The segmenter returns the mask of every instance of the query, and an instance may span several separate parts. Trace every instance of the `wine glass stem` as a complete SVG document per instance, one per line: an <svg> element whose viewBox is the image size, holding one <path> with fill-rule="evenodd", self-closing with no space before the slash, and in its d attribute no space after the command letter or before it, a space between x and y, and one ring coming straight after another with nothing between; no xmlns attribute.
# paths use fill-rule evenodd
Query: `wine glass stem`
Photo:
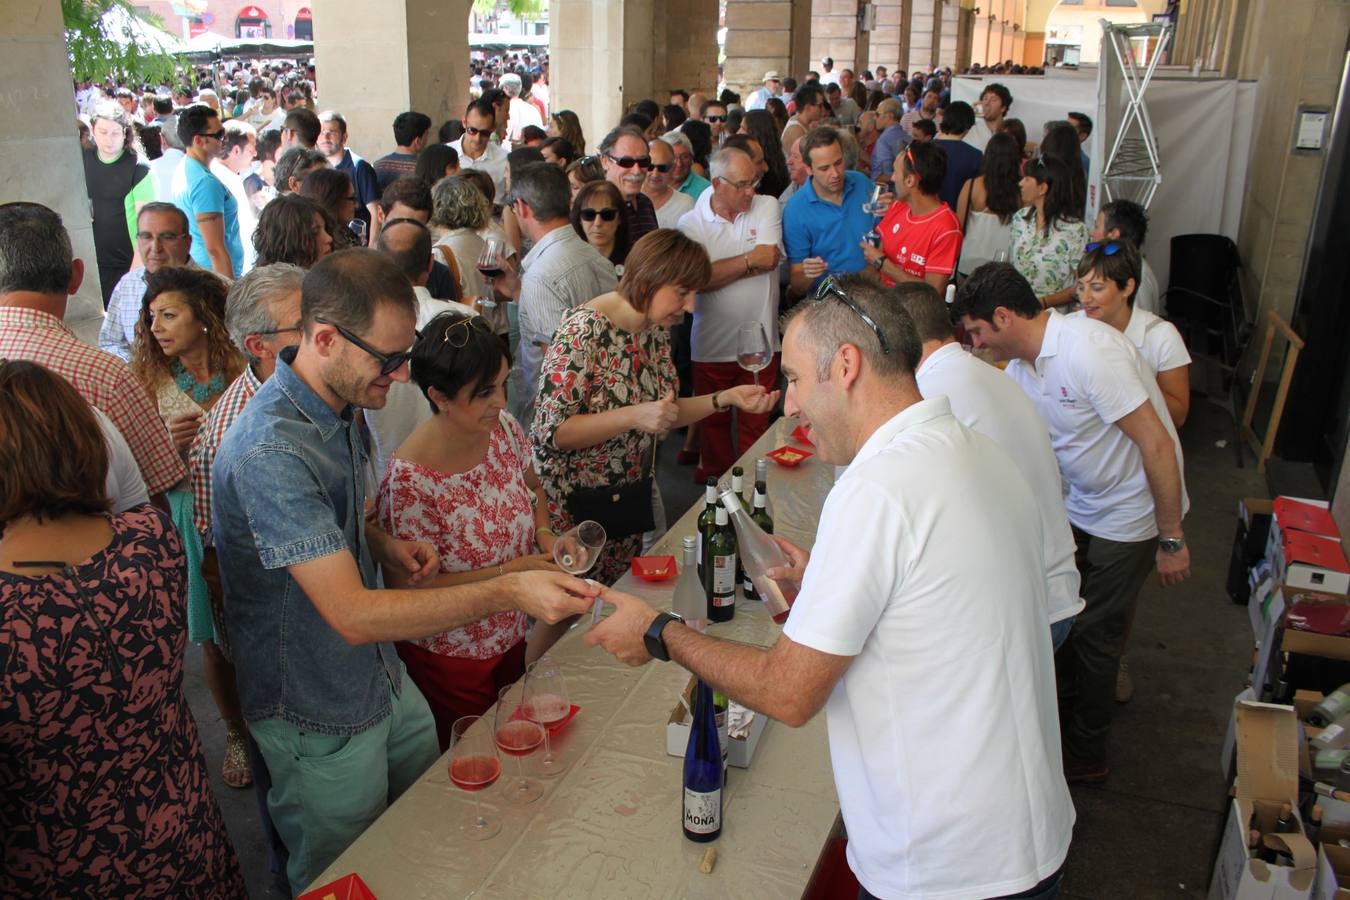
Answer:
<svg viewBox="0 0 1350 900"><path fill-rule="evenodd" d="M481 812L481 802L480 791L474 791L475 807L475 818L474 823L476 828L481 829L485 826L485 821Z"/></svg>

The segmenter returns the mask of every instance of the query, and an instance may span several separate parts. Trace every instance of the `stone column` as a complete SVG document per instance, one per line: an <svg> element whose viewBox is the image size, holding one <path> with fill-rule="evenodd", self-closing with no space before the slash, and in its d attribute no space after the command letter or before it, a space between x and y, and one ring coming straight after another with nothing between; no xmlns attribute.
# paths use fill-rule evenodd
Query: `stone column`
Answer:
<svg viewBox="0 0 1350 900"><path fill-rule="evenodd" d="M913 0L873 0L876 13L875 26L869 36L869 53L866 67L874 70L879 66L885 66L892 75L908 65L909 8Z"/></svg>
<svg viewBox="0 0 1350 900"><path fill-rule="evenodd" d="M365 0L326 0L313 4L316 63L320 109L338 110L347 120L351 146L370 161L394 149L392 122L399 113L412 109L429 115L435 129L447 119L461 117L468 100L467 31L470 0L402 0L375 8Z"/></svg>
<svg viewBox="0 0 1350 900"><path fill-rule="evenodd" d="M814 64L810 61L812 0L728 0L726 10L726 36L724 50L723 74L727 87L745 97L762 86L763 74L775 70L785 77L799 77Z"/></svg>
<svg viewBox="0 0 1350 900"><path fill-rule="evenodd" d="M95 345L103 314L92 228L92 218L76 125L73 82L64 35L61 5L57 0L7 0L0 8L0 122L7 123L0 131L0 202L27 201L40 203L60 213L71 238L75 257L84 260L86 276L79 293L69 299L66 322L82 340Z"/></svg>
<svg viewBox="0 0 1350 900"><path fill-rule="evenodd" d="M573 109L581 122L590 152L595 151L604 135L617 124L629 104L648 97L664 104L672 88L712 90L715 82L717 9L716 0L679 0L659 6L652 0L553 0L550 10L550 84L552 109Z"/></svg>
<svg viewBox="0 0 1350 900"><path fill-rule="evenodd" d="M811 20L810 60L805 68L792 74L799 78L809 69L820 71L820 61L827 56L834 60L834 71L849 68L859 71L858 61L867 59L866 35L859 32L857 15L860 0L818 0L813 4Z"/></svg>
<svg viewBox="0 0 1350 900"><path fill-rule="evenodd" d="M940 0L938 29L939 33L937 52L937 65L952 66L955 70L959 70L958 47L960 12L959 0Z"/></svg>

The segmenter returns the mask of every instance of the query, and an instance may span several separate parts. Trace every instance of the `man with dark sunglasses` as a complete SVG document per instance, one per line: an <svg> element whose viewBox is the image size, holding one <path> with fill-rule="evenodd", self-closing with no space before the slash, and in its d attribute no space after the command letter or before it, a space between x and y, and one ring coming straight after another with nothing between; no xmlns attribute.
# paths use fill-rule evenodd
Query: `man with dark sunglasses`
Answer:
<svg viewBox="0 0 1350 900"><path fill-rule="evenodd" d="M186 156L172 180L173 203L187 214L191 239L190 254L197 264L229 279L237 278L245 260L238 219L238 203L225 186L210 170L210 164L220 153L225 132L217 113L206 104L194 104L181 111L178 117L178 133L185 147Z"/></svg>
<svg viewBox="0 0 1350 900"><path fill-rule="evenodd" d="M652 164L641 191L654 204L659 228L675 228L681 216L694 208L695 198L676 190L675 173L676 166L675 153L671 145L660 139L649 141L648 148Z"/></svg>
<svg viewBox="0 0 1350 900"><path fill-rule="evenodd" d="M726 124L728 116L727 106L721 100L711 99L703 103L697 118L709 125L714 149L721 146L727 136Z"/></svg>
<svg viewBox="0 0 1350 900"><path fill-rule="evenodd" d="M513 573L471 585L423 587L440 568L436 550L429 544L396 540L365 518L365 503L372 481L357 410L382 408L391 383L408 381L408 349L413 342L416 304L409 280L394 262L375 249L355 248L324 257L302 280L300 304L301 344L282 351L273 376L260 387L222 441L213 470L213 530L224 589L226 623L234 651L241 707L273 781L267 806L289 853L287 873L292 892L299 893L434 762L439 753L434 720L423 696L406 674L391 642L424 637L475 622L497 612L518 609L551 623L589 608L596 591L580 579L554 572ZM413 589L380 589L376 565L403 572Z"/></svg>
<svg viewBox="0 0 1350 900"><path fill-rule="evenodd" d="M635 126L619 126L606 135L600 146L601 163L606 179L618 188L624 201L624 216L631 245L646 234L660 227L654 204L642 191L652 162L645 135Z"/></svg>
<svg viewBox="0 0 1350 900"><path fill-rule="evenodd" d="M506 195L507 151L491 140L497 124L495 108L489 100L481 99L471 102L467 107L462 122L465 130L461 138L448 144L459 153L460 167L464 169L478 169L484 171L492 177L498 199Z"/></svg>

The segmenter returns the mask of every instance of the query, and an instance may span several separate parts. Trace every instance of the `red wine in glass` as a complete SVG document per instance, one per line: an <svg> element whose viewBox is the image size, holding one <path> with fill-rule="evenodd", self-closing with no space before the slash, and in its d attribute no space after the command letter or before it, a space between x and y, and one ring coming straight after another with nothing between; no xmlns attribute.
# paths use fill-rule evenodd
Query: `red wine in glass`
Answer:
<svg viewBox="0 0 1350 900"><path fill-rule="evenodd" d="M483 790L496 782L500 774L501 767L498 759L485 756L471 756L452 760L449 770L451 780L458 787L466 791L473 792Z"/></svg>
<svg viewBox="0 0 1350 900"><path fill-rule="evenodd" d="M524 756L530 754L544 742L544 729L540 724L524 719L510 721L498 727L496 734L497 747L503 752L513 756Z"/></svg>
<svg viewBox="0 0 1350 900"><path fill-rule="evenodd" d="M504 271L500 266L494 267L486 267L481 265L478 267L480 272L485 277L489 279L495 279L504 275Z"/></svg>

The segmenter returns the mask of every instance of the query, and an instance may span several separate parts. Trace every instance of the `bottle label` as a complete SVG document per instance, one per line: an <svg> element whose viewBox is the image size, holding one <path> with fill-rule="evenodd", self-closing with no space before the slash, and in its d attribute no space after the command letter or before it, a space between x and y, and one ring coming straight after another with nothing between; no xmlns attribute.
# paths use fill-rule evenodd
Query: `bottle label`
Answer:
<svg viewBox="0 0 1350 900"><path fill-rule="evenodd" d="M683 809L684 827L689 831L696 834L713 834L721 829L721 790L704 793L685 788Z"/></svg>
<svg viewBox="0 0 1350 900"><path fill-rule="evenodd" d="M725 607L734 605L735 598L734 593L736 581L736 555L727 555L715 556L712 561L713 569L712 583L713 587L713 605L719 607Z"/></svg>

